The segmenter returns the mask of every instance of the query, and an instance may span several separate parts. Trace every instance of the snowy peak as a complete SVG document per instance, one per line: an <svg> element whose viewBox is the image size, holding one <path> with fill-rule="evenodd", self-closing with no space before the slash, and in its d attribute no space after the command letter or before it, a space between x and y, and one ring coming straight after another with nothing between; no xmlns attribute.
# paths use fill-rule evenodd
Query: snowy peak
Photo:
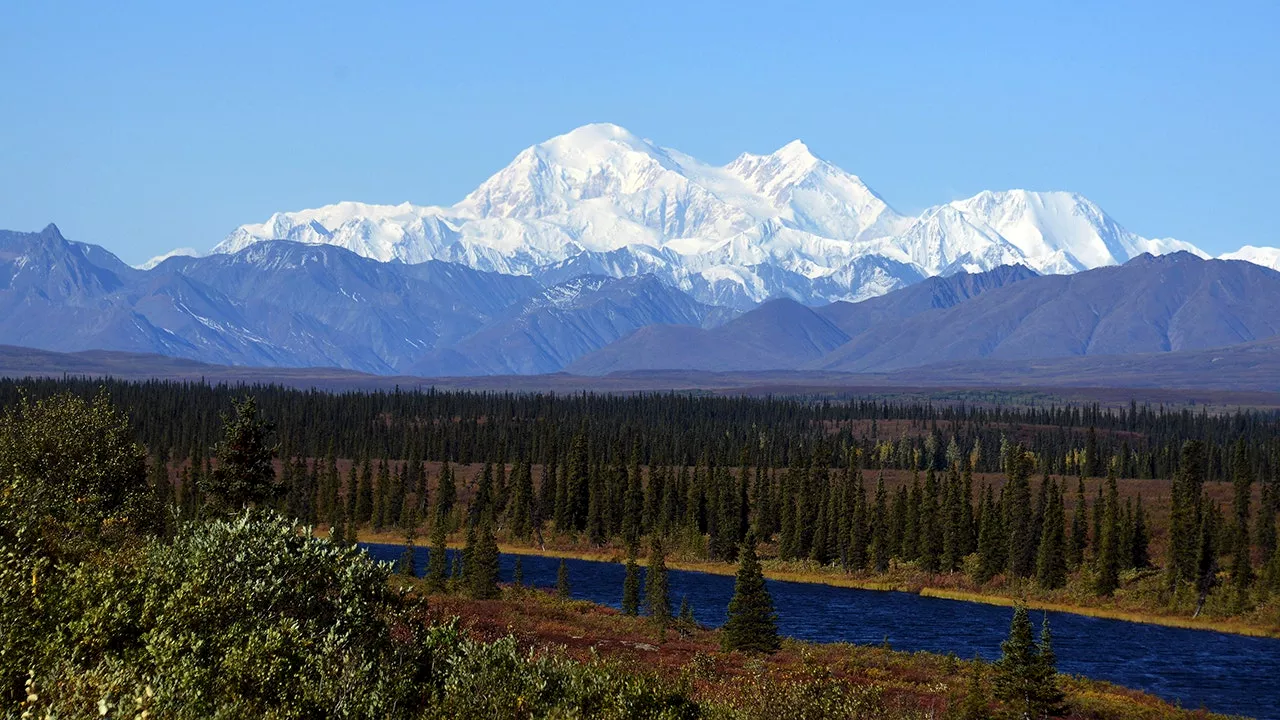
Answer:
<svg viewBox="0 0 1280 720"><path fill-rule="evenodd" d="M914 218L901 215L863 181L813 153L805 143L797 139L766 155L744 153L725 166L715 166L656 144L612 123L585 125L526 149L454 206L379 205L345 202L310 210L276 213L262 223L237 227L213 252L227 254L268 239L335 245L376 260L415 263L435 259L465 264L478 270L541 276L552 270L563 280L569 267L624 276L647 272L705 302L745 307L778 296L812 304L862 298L906 285L921 276L983 270L1018 262L1042 273L1067 273L1123 262L1143 252L1200 251L1176 240L1143 238L1127 231L1089 200L1071 192L994 191L931 208ZM848 269L874 257L893 270L870 279Z"/></svg>
<svg viewBox="0 0 1280 720"><path fill-rule="evenodd" d="M1247 261L1261 266L1280 271L1280 248L1268 247L1259 247L1247 245L1236 251L1222 255L1220 259Z"/></svg>
<svg viewBox="0 0 1280 720"><path fill-rule="evenodd" d="M184 248L177 248L168 252L154 257L135 267L141 270L149 270L157 266L167 259L174 257L200 257L200 252L192 248L182 247Z"/></svg>
<svg viewBox="0 0 1280 720"><path fill-rule="evenodd" d="M952 203L953 207L985 224L1024 254L1041 272L1066 273L1122 262L1132 256L1134 249L1133 236L1117 224L1097 206L1082 196L1068 192L1034 192L1023 190L1010 190L1002 192L985 191L969 199Z"/></svg>
<svg viewBox="0 0 1280 720"><path fill-rule="evenodd" d="M661 149L618 126L610 124L596 124L585 126L522 151L511 164L488 179L454 208L463 214L478 218L505 218L534 219L567 211L578 202L606 196L634 194L655 186L677 184L679 172L679 167Z"/></svg>

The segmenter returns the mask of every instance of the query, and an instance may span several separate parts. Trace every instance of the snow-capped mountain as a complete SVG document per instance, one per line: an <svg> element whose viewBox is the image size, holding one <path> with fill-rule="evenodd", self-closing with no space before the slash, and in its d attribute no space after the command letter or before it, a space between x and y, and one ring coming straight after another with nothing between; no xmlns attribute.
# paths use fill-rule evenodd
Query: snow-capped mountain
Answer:
<svg viewBox="0 0 1280 720"><path fill-rule="evenodd" d="M567 279L571 274L654 275L704 302L746 308L771 297L789 297L808 303L867 298L914 282L923 277L1020 263L1043 273L1066 273L1123 262L1144 252L1199 251L1185 242L1147 239L1129 232L1084 197L1066 192L994 191L928 209L913 219L899 214L857 177L817 157L798 140L768 155L743 154L725 166L714 166L640 138L615 124L588 125L529 148L458 203L450 207L341 203L311 210L277 213L263 223L238 227L212 251L229 254L258 241L277 239L337 245L374 259L419 262L432 259L463 263L479 270Z"/></svg>
<svg viewBox="0 0 1280 720"><path fill-rule="evenodd" d="M1259 247L1246 245L1239 250L1221 255L1221 259L1246 261L1276 270L1280 270L1280 248L1268 247Z"/></svg>
<svg viewBox="0 0 1280 720"><path fill-rule="evenodd" d="M440 259L511 274L534 274L567 262L616 275L651 273L707 302L724 295L747 307L773 295L787 295L810 301L825 299L810 290L811 281L838 273L863 254L855 251L856 243L894 236L910 224L857 178L817 158L797 141L770 155L742 155L727 166L715 167L637 137L616 125L588 125L520 152L513 162L452 207L366 205L346 202L313 210L275 214L263 224L241 226L214 249L215 253L234 252L255 242L272 239L337 245L374 259L413 262ZM909 271L901 278L880 277L874 285L891 289L916 280ZM760 266L800 278L782 285L761 275ZM859 288L838 288L835 297L855 299L863 295Z"/></svg>
<svg viewBox="0 0 1280 720"><path fill-rule="evenodd" d="M152 258L139 265L133 266L137 269L142 270L149 270L157 266L166 260L172 257L200 257L201 253L197 249L186 247L175 249Z"/></svg>

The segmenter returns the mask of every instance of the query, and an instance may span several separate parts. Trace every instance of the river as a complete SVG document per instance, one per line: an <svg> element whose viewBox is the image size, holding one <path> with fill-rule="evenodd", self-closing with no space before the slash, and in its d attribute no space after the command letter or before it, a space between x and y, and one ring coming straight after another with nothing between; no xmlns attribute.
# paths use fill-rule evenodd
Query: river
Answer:
<svg viewBox="0 0 1280 720"><path fill-rule="evenodd" d="M1191 709L1203 707L1215 712L1246 715L1263 720L1280 720L1280 640L1185 629L1049 612L1059 671L1108 681L1148 692ZM785 636L815 642L889 643L896 650L954 653L962 658L997 659L1013 610L999 606L923 597L911 593L871 591L814 584L769 580L767 584L777 611L779 629ZM723 623L733 590L734 577L672 569L669 580L673 610L687 597L700 624L715 627ZM621 564L571 559L567 561L573 597L619 608L625 570ZM559 558L522 555L525 584L541 587L555 586ZM365 545L373 558L396 561L404 549L398 545ZM510 581L516 555L501 556L502 580ZM417 548L416 561L420 573L427 566L427 548ZM1043 613L1032 613L1037 629Z"/></svg>

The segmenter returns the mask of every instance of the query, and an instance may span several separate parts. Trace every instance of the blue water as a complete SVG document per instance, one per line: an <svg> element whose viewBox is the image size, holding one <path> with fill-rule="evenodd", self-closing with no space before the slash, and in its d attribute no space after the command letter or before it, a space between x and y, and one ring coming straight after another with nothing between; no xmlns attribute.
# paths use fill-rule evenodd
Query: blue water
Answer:
<svg viewBox="0 0 1280 720"><path fill-rule="evenodd" d="M1165 627L1051 612L1049 616L1060 672L1081 675L1139 689L1192 709L1203 707L1215 712L1246 715L1265 720L1280 720L1280 640ZM790 637L817 642L888 643L896 650L954 653L962 658L996 659L1008 630L1012 609L983 604L923 597L908 593L874 591L768 580L781 632ZM699 623L716 627L724 622L735 579L730 576L671 570L670 583L673 612L687 596ZM619 608L625 571L621 564L569 559L567 563L573 597ZM539 587L554 587L560 559L523 555L524 583ZM368 552L378 560L397 560L403 551L402 545L367 545ZM516 556L503 555L500 563L503 581L510 581ZM417 547L416 560L420 573L427 565L428 549ZM1036 611L1032 617L1038 628L1042 614Z"/></svg>

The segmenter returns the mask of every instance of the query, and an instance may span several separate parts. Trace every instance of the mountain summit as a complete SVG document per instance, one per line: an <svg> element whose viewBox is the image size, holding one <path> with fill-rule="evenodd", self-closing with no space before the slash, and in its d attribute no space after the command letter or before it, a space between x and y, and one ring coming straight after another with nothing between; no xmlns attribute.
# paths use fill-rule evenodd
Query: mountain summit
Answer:
<svg viewBox="0 0 1280 720"><path fill-rule="evenodd" d="M336 245L373 259L414 263L433 259L461 263L478 270L538 276L570 266L587 273L620 276L651 274L703 301L746 309L771 297L788 297L807 304L868 298L931 276L984 271L1005 264L1022 264L1041 273L1066 273L1121 263L1142 252L1199 251L1184 242L1146 239L1126 230L1090 201L1070 192L995 191L927 209L916 218L900 214L858 177L818 157L799 139L765 155L743 154L724 166L714 166L642 138L617 125L603 123L584 126L521 151L514 160L453 206L379 205L345 202L310 210L276 213L262 223L240 226L214 248L213 253L233 253L266 239Z"/></svg>

